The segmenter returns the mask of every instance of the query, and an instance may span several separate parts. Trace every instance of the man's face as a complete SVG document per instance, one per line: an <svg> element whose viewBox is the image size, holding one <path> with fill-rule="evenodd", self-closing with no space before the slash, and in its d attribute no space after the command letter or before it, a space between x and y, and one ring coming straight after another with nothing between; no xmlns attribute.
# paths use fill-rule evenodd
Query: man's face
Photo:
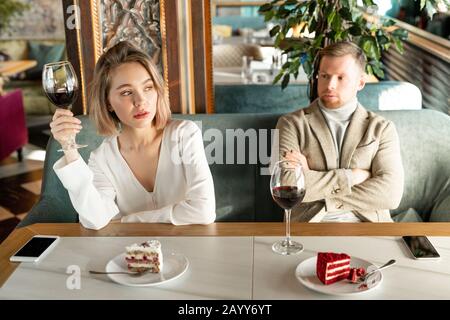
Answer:
<svg viewBox="0 0 450 320"><path fill-rule="evenodd" d="M365 81L364 73L351 55L347 55L340 57L324 56L321 60L318 75L318 95L325 107L332 109L337 109L356 97L357 92L364 87Z"/></svg>

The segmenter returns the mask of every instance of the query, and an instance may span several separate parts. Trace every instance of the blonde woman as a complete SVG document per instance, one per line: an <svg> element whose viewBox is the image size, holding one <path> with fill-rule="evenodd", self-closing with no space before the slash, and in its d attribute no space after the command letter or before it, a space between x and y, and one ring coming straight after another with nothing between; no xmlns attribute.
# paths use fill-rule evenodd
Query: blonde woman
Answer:
<svg viewBox="0 0 450 320"><path fill-rule="evenodd" d="M123 222L148 222L171 223L175 225L192 224L209 224L215 221L215 202L213 182L203 147L201 131L192 121L170 119L171 112L164 94L163 80L149 56L127 42L120 42L101 56L96 65L89 102L90 116L97 128L98 133L106 137L102 144L91 154L87 165L81 157L76 149L64 150L64 156L56 162L53 168L62 183L69 193L71 201L79 216L80 223L85 227L91 229L101 229L113 219L119 219ZM69 110L57 109L50 125L53 136L63 147L69 136L82 130L81 123Z"/></svg>

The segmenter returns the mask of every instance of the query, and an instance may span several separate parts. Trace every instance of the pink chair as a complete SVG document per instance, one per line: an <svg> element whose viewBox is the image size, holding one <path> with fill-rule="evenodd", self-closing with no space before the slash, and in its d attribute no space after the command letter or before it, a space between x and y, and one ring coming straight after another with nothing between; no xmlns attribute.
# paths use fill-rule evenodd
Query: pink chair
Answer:
<svg viewBox="0 0 450 320"><path fill-rule="evenodd" d="M0 160L5 158L15 151L17 151L19 161L22 161L22 147L28 143L28 133L26 125L25 115L23 103L22 92L19 88L0 97Z"/></svg>

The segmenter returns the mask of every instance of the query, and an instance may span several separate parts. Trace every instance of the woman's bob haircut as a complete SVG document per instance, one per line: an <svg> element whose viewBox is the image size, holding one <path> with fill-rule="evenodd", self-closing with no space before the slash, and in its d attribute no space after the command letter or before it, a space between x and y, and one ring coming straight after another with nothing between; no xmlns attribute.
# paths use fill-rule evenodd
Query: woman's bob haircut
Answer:
<svg viewBox="0 0 450 320"><path fill-rule="evenodd" d="M94 72L93 80L90 87L89 104L90 109L89 112L91 120L95 123L98 134L104 136L113 136L120 133L120 121L114 111L109 111L108 108L109 103L108 99L111 83L111 75L113 69L125 63L136 62L141 64L147 71L151 77L158 96L157 101L155 118L153 122L157 129L161 129L165 127L170 118L171 114L170 108L164 90L164 82L156 66L152 61L151 57L127 41L122 41L112 47L100 57L96 64Z"/></svg>

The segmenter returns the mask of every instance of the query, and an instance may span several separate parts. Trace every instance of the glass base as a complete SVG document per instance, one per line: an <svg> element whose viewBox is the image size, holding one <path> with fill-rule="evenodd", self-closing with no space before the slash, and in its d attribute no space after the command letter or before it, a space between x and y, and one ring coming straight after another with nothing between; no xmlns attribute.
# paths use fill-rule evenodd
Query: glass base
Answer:
<svg viewBox="0 0 450 320"><path fill-rule="evenodd" d="M88 146L89 145L85 145L73 144L74 145L69 145L66 149L62 149L62 148L57 150L58 152L62 152L74 149L78 149L83 148Z"/></svg>
<svg viewBox="0 0 450 320"><path fill-rule="evenodd" d="M283 255L292 255L301 253L303 250L303 245L297 242L291 240L289 243L286 239L274 243L272 246L272 250L277 253Z"/></svg>

